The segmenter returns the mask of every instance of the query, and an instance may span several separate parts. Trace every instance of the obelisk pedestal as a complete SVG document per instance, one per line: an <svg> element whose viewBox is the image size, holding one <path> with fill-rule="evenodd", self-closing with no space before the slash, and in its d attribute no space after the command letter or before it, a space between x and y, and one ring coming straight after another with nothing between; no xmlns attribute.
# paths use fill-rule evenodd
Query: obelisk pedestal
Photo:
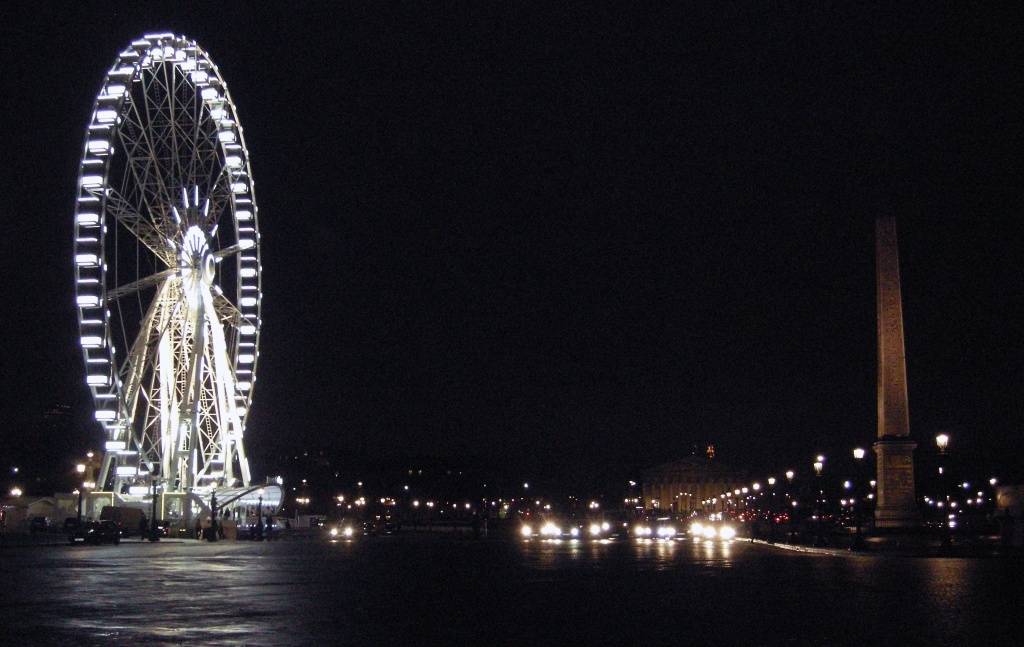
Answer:
<svg viewBox="0 0 1024 647"><path fill-rule="evenodd" d="M909 437L908 403L896 226L892 218L876 220L876 256L878 347L878 439L874 445L877 458L877 479L875 527L881 529L919 527L922 519L916 505L913 454L916 444Z"/></svg>
<svg viewBox="0 0 1024 647"><path fill-rule="evenodd" d="M921 517L916 505L913 457L913 451L917 444L908 438L890 437L879 439L873 446L876 453L878 474L876 494L875 528L907 528L921 526Z"/></svg>

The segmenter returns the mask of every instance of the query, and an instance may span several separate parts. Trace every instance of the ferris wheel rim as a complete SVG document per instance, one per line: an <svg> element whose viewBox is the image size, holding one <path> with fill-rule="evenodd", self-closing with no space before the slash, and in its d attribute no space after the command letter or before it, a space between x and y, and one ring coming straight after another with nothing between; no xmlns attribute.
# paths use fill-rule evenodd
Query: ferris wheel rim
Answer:
<svg viewBox="0 0 1024 647"><path fill-rule="evenodd" d="M244 371L249 378L245 385L241 430L248 418L256 374L261 323L262 281L257 207L249 153L231 95L216 65L195 41L171 34L151 34L136 40L119 54L104 79L92 109L80 163L75 206L75 288L79 330L79 341L86 365L86 380L95 404L95 419L105 428L108 453L130 450L133 414L125 400L123 372L115 353L119 345L130 349L135 340L119 339L112 321L110 301L157 286L179 271L166 248L157 253L152 236L147 242L155 260L168 266L127 286L111 284L106 243L109 228L118 226L109 206L118 200L116 187L111 186L111 161L117 153L115 143L124 128L125 106L150 69L173 67L173 73L191 81L196 101L202 100L198 120L207 117L216 123L220 169L229 175L228 210L236 248L215 250L202 257L203 272L212 275L214 264L234 256L236 290L234 303L220 291L221 307L235 306L238 315L237 340L230 359L232 372ZM183 186L184 207L198 208L200 189L197 182L192 206ZM218 186L205 187L212 193ZM167 101L175 102L169 91ZM123 162L131 170L132 161Z"/></svg>

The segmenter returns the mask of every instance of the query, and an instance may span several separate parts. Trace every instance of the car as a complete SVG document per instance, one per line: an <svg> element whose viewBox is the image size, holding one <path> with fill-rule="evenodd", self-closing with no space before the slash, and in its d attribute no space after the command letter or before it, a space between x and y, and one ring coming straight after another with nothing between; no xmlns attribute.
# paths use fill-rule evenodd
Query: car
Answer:
<svg viewBox="0 0 1024 647"><path fill-rule="evenodd" d="M690 536L697 540L703 539L709 541L718 540L725 541L729 541L735 538L736 534L736 530L732 525L722 522L694 522L689 529Z"/></svg>
<svg viewBox="0 0 1024 647"><path fill-rule="evenodd" d="M178 530L173 524L172 520L161 519L156 521L157 537L169 537L178 535ZM152 537L152 520L147 520L144 528L140 526L136 529L137 534L144 540ZM132 536L122 531L122 537Z"/></svg>
<svg viewBox="0 0 1024 647"><path fill-rule="evenodd" d="M663 511L653 510L644 515L633 527L633 535L638 538L644 538L670 540L678 538L681 534L679 520Z"/></svg>
<svg viewBox="0 0 1024 647"><path fill-rule="evenodd" d="M597 517L591 518L587 525L588 537L592 540L599 540L628 538L630 531L630 518L628 514L622 511L608 511Z"/></svg>
<svg viewBox="0 0 1024 647"><path fill-rule="evenodd" d="M544 539L579 539L584 537L582 525L574 519L555 515L544 515L539 519L533 522L524 522L520 529L521 536L525 539L537 537Z"/></svg>
<svg viewBox="0 0 1024 647"><path fill-rule="evenodd" d="M100 521L86 521L80 524L68 535L69 541L72 544L80 542L93 545L106 544L120 544L121 534L116 522L108 520L102 520Z"/></svg>
<svg viewBox="0 0 1024 647"><path fill-rule="evenodd" d="M350 540L354 539L357 533L356 530L357 526L353 522L342 521L336 525L331 526L327 534L328 538L333 541L344 540Z"/></svg>
<svg viewBox="0 0 1024 647"><path fill-rule="evenodd" d="M30 519L30 532L46 532L49 527L48 519L44 516L35 516Z"/></svg>
<svg viewBox="0 0 1024 647"><path fill-rule="evenodd" d="M169 520L162 519L157 521L157 528L159 536L170 537L174 529L171 521ZM147 524L147 533L150 532L152 521Z"/></svg>

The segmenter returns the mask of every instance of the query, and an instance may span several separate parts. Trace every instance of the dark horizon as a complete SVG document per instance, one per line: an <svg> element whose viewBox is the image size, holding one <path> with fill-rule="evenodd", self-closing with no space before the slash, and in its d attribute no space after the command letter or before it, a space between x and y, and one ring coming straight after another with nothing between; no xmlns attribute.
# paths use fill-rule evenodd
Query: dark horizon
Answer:
<svg viewBox="0 0 1024 647"><path fill-rule="evenodd" d="M1024 395L1020 219L1022 20L1019 6L792 9L751 4L728 8L610 6L556 9L476 4L458 12L432 8L339 6L322 12L228 2L195 13L189 4L18 7L7 12L0 66L11 92L3 104L3 262L5 304L1 451L11 465L54 474L103 440L94 422L77 340L71 256L74 185L87 118L104 73L127 42L144 33L169 30L195 39L219 66L231 89L252 157L265 273L261 359L246 441L257 478L274 470L276 458L298 450L362 453L370 457L477 456L529 473L617 474L682 458L695 446L715 444L720 460L759 472L809 468L815 454L843 457L855 446L870 447L876 435L874 218L896 217L900 248L911 432L925 461L940 430L952 435L951 453L966 469L1024 479ZM42 430L43 413L57 405L71 406L70 424L60 433Z"/></svg>

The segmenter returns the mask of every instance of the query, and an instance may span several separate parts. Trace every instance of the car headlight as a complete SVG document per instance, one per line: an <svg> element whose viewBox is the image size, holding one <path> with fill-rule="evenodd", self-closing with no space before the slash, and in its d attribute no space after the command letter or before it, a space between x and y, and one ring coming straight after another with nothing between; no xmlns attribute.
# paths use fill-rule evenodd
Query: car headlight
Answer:
<svg viewBox="0 0 1024 647"><path fill-rule="evenodd" d="M573 537L578 537L579 533L579 529L575 527L573 527L572 529L571 527L569 534Z"/></svg>
<svg viewBox="0 0 1024 647"><path fill-rule="evenodd" d="M529 525L524 525L521 529L521 534L525 537L529 538L532 534L532 529Z"/></svg>
<svg viewBox="0 0 1024 647"><path fill-rule="evenodd" d="M690 534L695 536L699 536L703 535L703 525L699 523L693 523L690 528Z"/></svg>
<svg viewBox="0 0 1024 647"><path fill-rule="evenodd" d="M703 536L707 539L714 539L717 533L713 526L705 526L702 528Z"/></svg>
<svg viewBox="0 0 1024 647"><path fill-rule="evenodd" d="M347 537L352 537L354 533L354 531L352 527L346 527L344 530L344 536Z"/></svg>
<svg viewBox="0 0 1024 647"><path fill-rule="evenodd" d="M561 535L560 529L554 524L548 523L542 527L541 534L546 536L550 536L557 537Z"/></svg>
<svg viewBox="0 0 1024 647"><path fill-rule="evenodd" d="M599 535L601 532L601 527L597 524L592 524L589 529L591 535Z"/></svg>
<svg viewBox="0 0 1024 647"><path fill-rule="evenodd" d="M735 529L730 526L723 526L719 531L719 537L724 540L730 540L735 537L736 533Z"/></svg>
<svg viewBox="0 0 1024 647"><path fill-rule="evenodd" d="M670 526L663 526L659 527L657 533L659 537L666 538L671 537L675 535L675 529Z"/></svg>
<svg viewBox="0 0 1024 647"><path fill-rule="evenodd" d="M338 531L337 528L331 528L329 533L331 537L335 537L338 535Z"/></svg>
<svg viewBox="0 0 1024 647"><path fill-rule="evenodd" d="M610 529L610 524L607 522L603 522L601 525L601 529L605 531L611 530Z"/></svg>

